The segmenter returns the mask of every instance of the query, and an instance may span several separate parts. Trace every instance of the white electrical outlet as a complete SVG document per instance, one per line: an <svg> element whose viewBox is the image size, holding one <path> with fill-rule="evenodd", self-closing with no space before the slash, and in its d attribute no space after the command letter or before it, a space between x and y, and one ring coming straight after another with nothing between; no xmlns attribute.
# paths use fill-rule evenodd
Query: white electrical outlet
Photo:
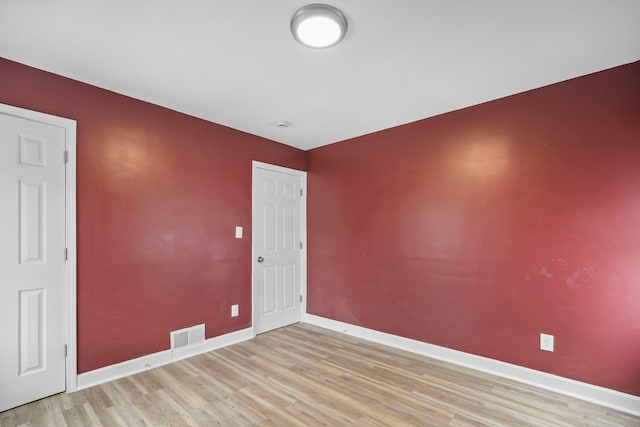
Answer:
<svg viewBox="0 0 640 427"><path fill-rule="evenodd" d="M235 238L239 239L243 238L243 227L241 226L236 226L235 229Z"/></svg>
<svg viewBox="0 0 640 427"><path fill-rule="evenodd" d="M239 305L237 304L235 304L231 306L231 317L237 317L239 314Z"/></svg>
<svg viewBox="0 0 640 427"><path fill-rule="evenodd" d="M552 335L545 334L541 333L540 336L540 349L546 351L553 352L554 350L554 336Z"/></svg>

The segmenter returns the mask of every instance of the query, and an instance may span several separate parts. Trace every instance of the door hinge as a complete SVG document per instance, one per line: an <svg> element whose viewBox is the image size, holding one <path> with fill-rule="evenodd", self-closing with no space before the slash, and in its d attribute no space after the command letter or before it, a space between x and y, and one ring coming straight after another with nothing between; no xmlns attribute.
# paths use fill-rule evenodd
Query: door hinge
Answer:
<svg viewBox="0 0 640 427"><path fill-rule="evenodd" d="M303 249L303 244L301 241L299 244L299 248L302 249Z"/></svg>
<svg viewBox="0 0 640 427"><path fill-rule="evenodd" d="M68 152L66 149L64 152L64 163L67 164L69 160L69 158Z"/></svg>
<svg viewBox="0 0 640 427"><path fill-rule="evenodd" d="M301 294L299 297L300 302L303 302L303 297Z"/></svg>
<svg viewBox="0 0 640 427"><path fill-rule="evenodd" d="M64 257L65 261L68 260L68 248L65 248L64 251Z"/></svg>
<svg viewBox="0 0 640 427"><path fill-rule="evenodd" d="M69 345L65 344L64 349L64 356L67 357L68 355L68 346Z"/></svg>
<svg viewBox="0 0 640 427"><path fill-rule="evenodd" d="M303 194L303 190L301 187L300 191L300 195L302 198Z"/></svg>

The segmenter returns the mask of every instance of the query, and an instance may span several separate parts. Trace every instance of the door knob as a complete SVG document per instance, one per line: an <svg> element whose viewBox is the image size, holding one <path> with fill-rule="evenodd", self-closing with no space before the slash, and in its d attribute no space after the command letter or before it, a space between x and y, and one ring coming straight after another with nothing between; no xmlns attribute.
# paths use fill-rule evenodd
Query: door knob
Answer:
<svg viewBox="0 0 640 427"><path fill-rule="evenodd" d="M262 263L264 262L264 258L261 256L260 255L257 259L258 263Z"/></svg>

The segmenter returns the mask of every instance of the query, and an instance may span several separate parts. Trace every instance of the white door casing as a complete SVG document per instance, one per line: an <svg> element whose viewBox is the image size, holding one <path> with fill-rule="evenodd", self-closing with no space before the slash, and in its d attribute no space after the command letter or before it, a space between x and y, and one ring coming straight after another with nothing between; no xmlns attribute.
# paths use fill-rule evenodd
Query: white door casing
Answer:
<svg viewBox="0 0 640 427"><path fill-rule="evenodd" d="M306 172L276 166L254 161L252 179L252 266L253 320L254 333L261 333L301 321L306 304Z"/></svg>
<svg viewBox="0 0 640 427"><path fill-rule="evenodd" d="M76 362L75 353L75 121L0 104L0 343L0 411L4 410L63 391L75 389Z"/></svg>

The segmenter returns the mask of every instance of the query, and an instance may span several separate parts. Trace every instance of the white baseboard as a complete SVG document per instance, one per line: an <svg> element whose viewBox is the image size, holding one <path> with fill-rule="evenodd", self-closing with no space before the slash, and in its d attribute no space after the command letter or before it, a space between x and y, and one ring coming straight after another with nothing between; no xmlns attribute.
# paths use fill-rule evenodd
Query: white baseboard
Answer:
<svg viewBox="0 0 640 427"><path fill-rule="evenodd" d="M166 350L101 368L77 375L77 388L74 390L81 390L157 367L200 354L211 351L247 340L252 339L255 335L252 327L244 329L208 339L204 343L189 348L181 349L179 353Z"/></svg>
<svg viewBox="0 0 640 427"><path fill-rule="evenodd" d="M451 363L516 381L618 410L631 414L640 416L640 397L578 381L500 361L459 351L358 326L306 313L303 318L304 322L348 335Z"/></svg>

